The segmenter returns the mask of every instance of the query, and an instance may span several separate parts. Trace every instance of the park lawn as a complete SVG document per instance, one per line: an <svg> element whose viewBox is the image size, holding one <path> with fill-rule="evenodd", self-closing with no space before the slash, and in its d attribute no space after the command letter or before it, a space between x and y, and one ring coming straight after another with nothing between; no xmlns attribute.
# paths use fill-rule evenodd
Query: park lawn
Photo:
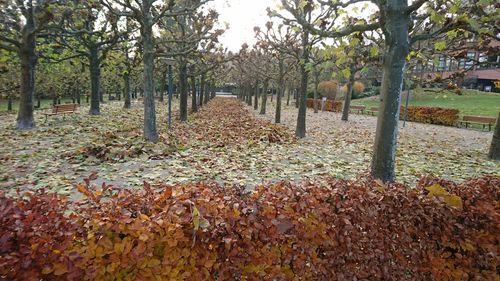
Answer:
<svg viewBox="0 0 500 281"><path fill-rule="evenodd" d="M488 116L497 117L500 110L500 94L496 93L489 93L473 90L463 90L463 95L458 95L450 91L434 92L438 89L433 89L430 91L426 89L418 89L416 93L411 95L410 98L409 105L414 106L424 106L433 107L454 108L460 110L460 116L467 115ZM352 105L363 105L367 107L379 107L379 101L378 97L373 97L356 100L353 100ZM402 92L402 105L404 105L406 100L406 92Z"/></svg>

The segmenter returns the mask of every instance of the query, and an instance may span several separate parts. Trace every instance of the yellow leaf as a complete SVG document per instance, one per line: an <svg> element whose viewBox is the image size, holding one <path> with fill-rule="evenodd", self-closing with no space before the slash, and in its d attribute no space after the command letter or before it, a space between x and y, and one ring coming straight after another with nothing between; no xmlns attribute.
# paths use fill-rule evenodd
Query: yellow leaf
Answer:
<svg viewBox="0 0 500 281"><path fill-rule="evenodd" d="M141 214L140 217L141 219L149 221L150 219L147 215L143 214Z"/></svg>
<svg viewBox="0 0 500 281"><path fill-rule="evenodd" d="M200 224L200 213L198 209L194 206L193 205L192 218L194 226L194 230L198 231Z"/></svg>
<svg viewBox="0 0 500 281"><path fill-rule="evenodd" d="M66 265L61 263L55 263L54 266L54 275L59 276L64 274L68 272Z"/></svg>
<svg viewBox="0 0 500 281"><path fill-rule="evenodd" d="M424 188L429 191L428 197L431 198L435 196L440 197L440 196L444 196L449 194L443 187L438 184L434 184L434 185Z"/></svg>
<svg viewBox="0 0 500 281"><path fill-rule="evenodd" d="M123 252L124 248L124 244L120 243L116 243L115 245L114 243L114 252L118 254L124 253Z"/></svg>
<svg viewBox="0 0 500 281"><path fill-rule="evenodd" d="M139 238L141 241L147 241L149 238L147 234L144 233L140 235Z"/></svg>
<svg viewBox="0 0 500 281"><path fill-rule="evenodd" d="M444 197L444 202L450 206L454 207L460 210L463 210L463 205L462 200L459 196L455 195L448 195Z"/></svg>
<svg viewBox="0 0 500 281"><path fill-rule="evenodd" d="M53 270L53 268L49 266L45 266L42 270L42 274L48 274L52 272Z"/></svg>

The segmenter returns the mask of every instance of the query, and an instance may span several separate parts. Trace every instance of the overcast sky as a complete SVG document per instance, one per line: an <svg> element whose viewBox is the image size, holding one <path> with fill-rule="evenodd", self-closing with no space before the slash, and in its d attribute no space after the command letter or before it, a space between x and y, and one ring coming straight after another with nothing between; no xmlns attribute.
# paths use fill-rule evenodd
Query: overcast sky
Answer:
<svg viewBox="0 0 500 281"><path fill-rule="evenodd" d="M215 0L212 4L220 14L219 19L220 24L229 23L230 29L221 37L221 43L231 51L236 52L238 51L243 43L247 43L251 46L255 42L253 28L255 26L263 26L269 19L267 15L266 8L270 6L274 9L277 5L277 0Z"/></svg>

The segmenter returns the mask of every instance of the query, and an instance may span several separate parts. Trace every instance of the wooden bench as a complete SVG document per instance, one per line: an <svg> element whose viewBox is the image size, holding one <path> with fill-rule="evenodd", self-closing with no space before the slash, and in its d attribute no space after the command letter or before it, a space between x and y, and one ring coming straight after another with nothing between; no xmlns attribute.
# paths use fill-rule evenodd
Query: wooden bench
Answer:
<svg viewBox="0 0 500 281"><path fill-rule="evenodd" d="M497 119L492 117L476 116L463 116L463 118L460 122L460 125L464 124L467 129L469 124L476 124L481 125L483 126L482 130L484 130L487 125L489 129L490 132Z"/></svg>
<svg viewBox="0 0 500 281"><path fill-rule="evenodd" d="M363 114L365 109L366 109L366 106L351 106L350 109L351 112L355 111L359 114Z"/></svg>
<svg viewBox="0 0 500 281"><path fill-rule="evenodd" d="M52 112L44 113L46 118L45 117L45 122L47 121L47 117L50 116L59 115L63 115L63 119L65 116L65 115L74 113L76 110L78 106L78 104L62 104L58 105L54 105L52 109Z"/></svg>
<svg viewBox="0 0 500 281"><path fill-rule="evenodd" d="M371 107L369 111L368 109L366 112L371 115L375 116L376 113L378 113L378 107Z"/></svg>

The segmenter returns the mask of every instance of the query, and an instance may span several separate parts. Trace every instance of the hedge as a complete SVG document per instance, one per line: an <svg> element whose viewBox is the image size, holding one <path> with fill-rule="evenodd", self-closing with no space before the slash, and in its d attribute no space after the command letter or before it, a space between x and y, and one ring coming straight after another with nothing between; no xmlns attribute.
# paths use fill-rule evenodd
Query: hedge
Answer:
<svg viewBox="0 0 500 281"><path fill-rule="evenodd" d="M72 207L72 216L63 200L42 191L14 200L0 194L0 277L9 280L497 280L498 252L500 227L498 206L500 178L491 176L471 180L467 183L457 184L434 178L422 178L415 189L399 184L384 185L369 178L363 178L353 181L328 178L298 185L286 182L259 187L248 195L240 188L203 183L152 187L145 183L143 190L127 190L104 185L100 188L92 187L89 179L77 188L87 196Z"/></svg>
<svg viewBox="0 0 500 281"><path fill-rule="evenodd" d="M342 110L342 102L328 100L325 102L325 106L324 110L326 111L337 112L341 112ZM307 99L306 104L308 108L314 108L314 99ZM321 109L321 100L317 100L318 105L318 109Z"/></svg>
<svg viewBox="0 0 500 281"><path fill-rule="evenodd" d="M407 120L415 122L432 124L441 125L452 126L456 125L459 119L459 110L455 109L435 107L427 107L409 106L408 111ZM404 120L405 111L405 107L401 106L400 114L400 118Z"/></svg>

